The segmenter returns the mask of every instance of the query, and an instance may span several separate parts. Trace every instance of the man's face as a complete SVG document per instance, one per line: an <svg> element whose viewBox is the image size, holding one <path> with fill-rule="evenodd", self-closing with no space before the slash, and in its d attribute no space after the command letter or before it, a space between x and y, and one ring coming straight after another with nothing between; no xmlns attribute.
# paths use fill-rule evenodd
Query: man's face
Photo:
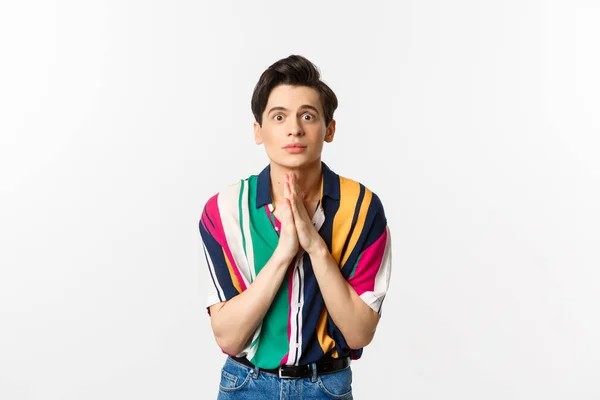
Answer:
<svg viewBox="0 0 600 400"><path fill-rule="evenodd" d="M262 128L256 121L254 125L255 139L256 144L264 144L268 156L272 162L287 168L301 168L320 161L324 142L332 142L335 131L335 121L332 120L328 127L325 126L323 110L317 90L304 86L279 85L271 91L267 104L262 116Z"/></svg>

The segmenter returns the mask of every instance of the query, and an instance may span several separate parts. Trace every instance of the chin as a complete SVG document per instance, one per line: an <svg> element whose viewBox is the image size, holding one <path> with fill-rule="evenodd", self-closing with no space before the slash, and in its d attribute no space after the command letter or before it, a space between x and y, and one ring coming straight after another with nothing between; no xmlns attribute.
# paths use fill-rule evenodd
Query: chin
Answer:
<svg viewBox="0 0 600 400"><path fill-rule="evenodd" d="M286 168L302 168L313 164L319 160L317 159L310 159L304 156L298 157L297 155L292 157L285 157L277 159L273 159L272 161Z"/></svg>

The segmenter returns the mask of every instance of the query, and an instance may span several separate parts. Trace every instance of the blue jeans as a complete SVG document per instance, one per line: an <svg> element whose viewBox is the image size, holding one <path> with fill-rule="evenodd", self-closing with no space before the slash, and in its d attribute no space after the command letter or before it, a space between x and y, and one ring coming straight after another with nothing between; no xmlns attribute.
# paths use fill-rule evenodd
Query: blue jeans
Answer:
<svg viewBox="0 0 600 400"><path fill-rule="evenodd" d="M217 400L264 400L272 400L337 399L352 400L352 373L350 365L342 370L331 373L319 375L314 374L309 378L281 378L276 375L262 371L258 368L250 368L228 357L222 369Z"/></svg>

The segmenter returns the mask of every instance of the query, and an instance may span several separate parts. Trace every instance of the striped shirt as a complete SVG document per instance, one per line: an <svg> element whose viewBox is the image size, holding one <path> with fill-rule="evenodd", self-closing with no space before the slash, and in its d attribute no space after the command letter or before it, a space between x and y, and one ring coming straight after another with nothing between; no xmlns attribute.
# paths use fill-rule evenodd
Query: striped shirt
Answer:
<svg viewBox="0 0 600 400"><path fill-rule="evenodd" d="M229 186L208 200L202 213L199 228L211 281L207 307L232 298L248 288L272 255L278 243L280 224L272 212L270 165L258 175L253 175ZM364 302L381 315L381 307L389 285L391 270L391 242L389 229L381 202L377 195L360 183L337 175L322 162L322 178L321 197L313 218L313 223L339 266L342 274ZM284 365L302 365L315 362L327 355L334 357L350 356L353 360L361 357L363 349L350 349L341 332L336 326L326 308L308 254L304 252L293 261L269 309L244 350L236 356L245 356L258 367L268 369Z"/></svg>

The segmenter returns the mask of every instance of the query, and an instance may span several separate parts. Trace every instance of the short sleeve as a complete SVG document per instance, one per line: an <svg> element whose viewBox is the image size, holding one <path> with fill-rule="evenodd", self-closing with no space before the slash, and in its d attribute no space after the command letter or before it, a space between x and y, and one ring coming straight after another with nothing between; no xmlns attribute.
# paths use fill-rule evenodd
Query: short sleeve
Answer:
<svg viewBox="0 0 600 400"><path fill-rule="evenodd" d="M373 218L368 230L365 241L354 266L348 277L348 281L355 290L362 300L380 315L384 298L385 298L389 285L391 276L392 257L391 246L391 235L389 227L379 199L375 198L378 204Z"/></svg>
<svg viewBox="0 0 600 400"><path fill-rule="evenodd" d="M241 292L239 281L235 274L230 261L232 258L227 246L226 237L220 217L218 203L218 195L214 195L206 204L203 210L199 223L199 230L209 278L208 291L206 301L207 310L210 315L209 307L220 302L229 300Z"/></svg>

